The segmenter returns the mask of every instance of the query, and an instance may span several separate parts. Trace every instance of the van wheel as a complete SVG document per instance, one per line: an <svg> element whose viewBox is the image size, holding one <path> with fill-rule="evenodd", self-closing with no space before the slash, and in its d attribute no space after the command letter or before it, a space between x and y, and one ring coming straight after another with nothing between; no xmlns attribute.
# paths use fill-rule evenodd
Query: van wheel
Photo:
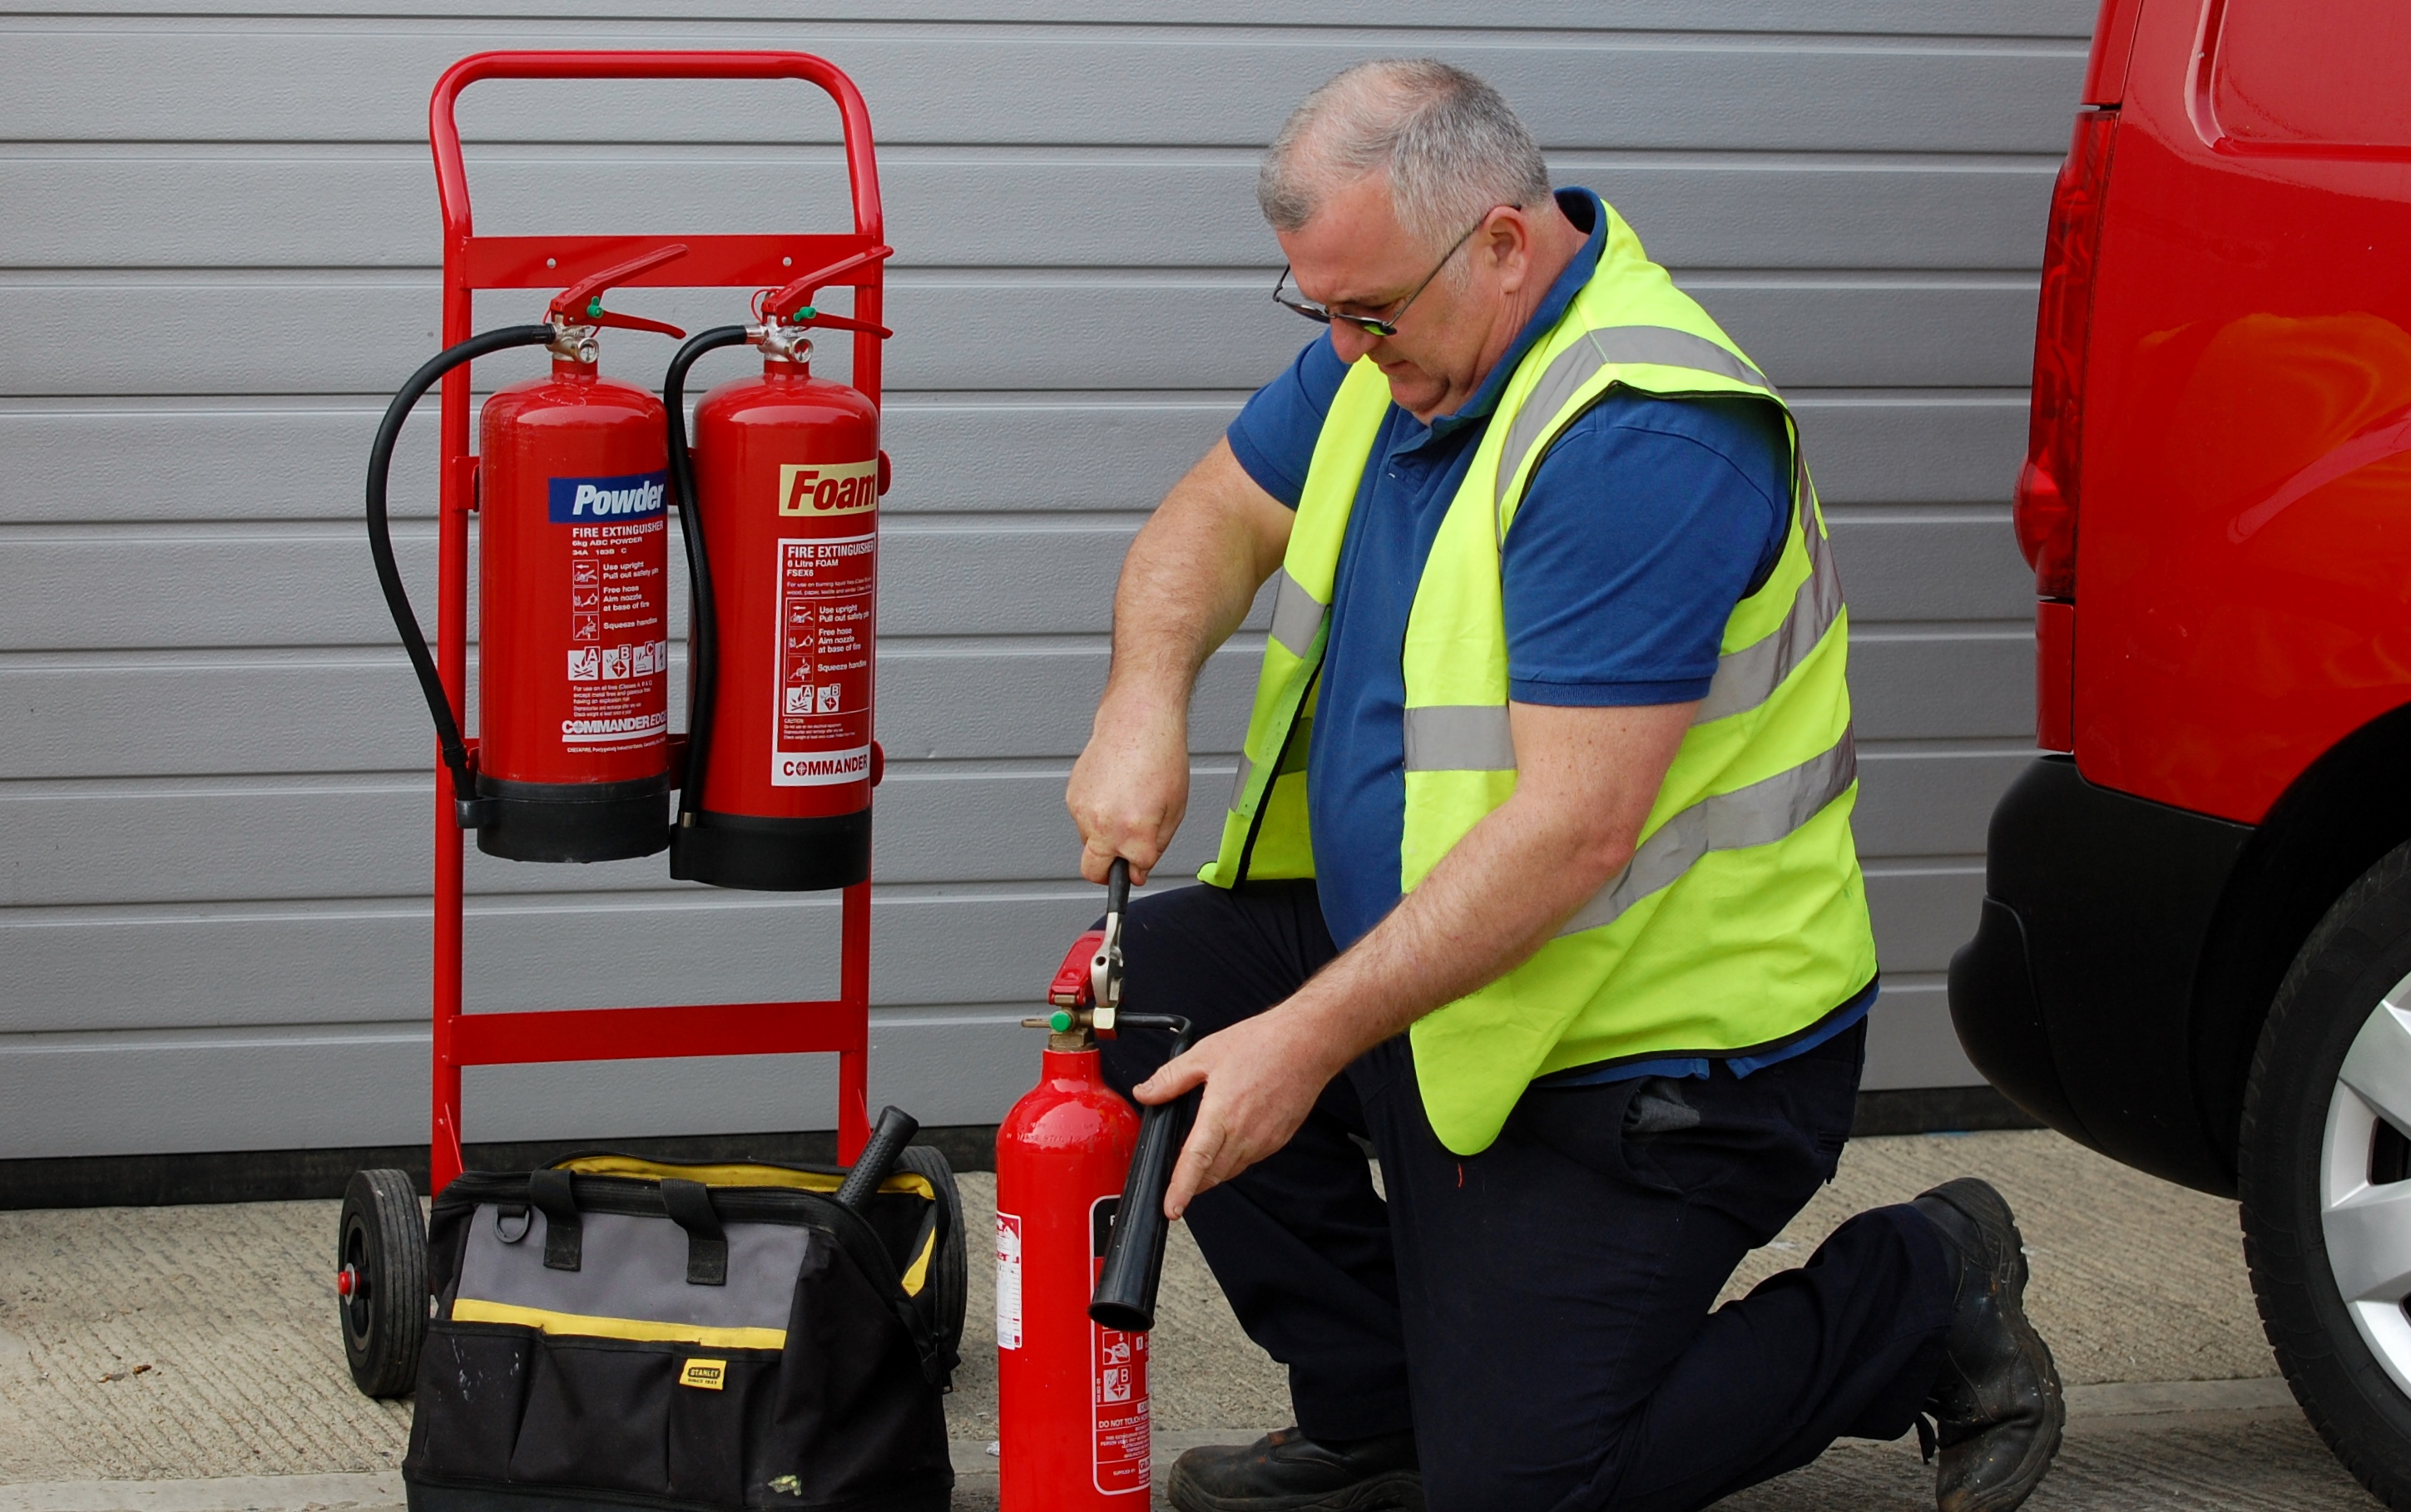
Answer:
<svg viewBox="0 0 2411 1512"><path fill-rule="evenodd" d="M2246 1258L2266 1332L2291 1388L2312 1423L2347 1468L2387 1505L2411 1512L2411 843L2392 850L2345 892L2308 938L2279 990L2256 1051L2247 1086L2240 1148L2240 1181Z"/></svg>
<svg viewBox="0 0 2411 1512"><path fill-rule="evenodd" d="M406 1173L392 1169L357 1171L350 1180L341 1209L336 1287L345 1356L358 1389L373 1398L402 1397L413 1391L430 1312L426 1228L415 1187Z"/></svg>
<svg viewBox="0 0 2411 1512"><path fill-rule="evenodd" d="M899 1168L927 1177L936 1190L939 1212L939 1232L928 1277L941 1345L949 1352L958 1352L967 1315L968 1295L966 1244L959 1192L949 1162L940 1151L924 1145L908 1145L899 1157Z"/></svg>

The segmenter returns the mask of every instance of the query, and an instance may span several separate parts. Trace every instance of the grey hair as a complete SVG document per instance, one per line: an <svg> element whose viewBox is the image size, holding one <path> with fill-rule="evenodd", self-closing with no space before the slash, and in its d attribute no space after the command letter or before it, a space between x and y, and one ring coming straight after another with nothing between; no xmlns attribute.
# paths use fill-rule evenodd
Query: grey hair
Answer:
<svg viewBox="0 0 2411 1512"><path fill-rule="evenodd" d="M1395 211L1406 232L1436 251L1499 205L1534 208L1552 193L1547 167L1535 140L1497 90L1471 73L1436 59L1378 59L1352 65L1314 90L1291 115L1271 144L1259 173L1258 196L1264 217L1278 231L1294 232L1309 223L1329 193L1377 172L1386 172Z"/></svg>

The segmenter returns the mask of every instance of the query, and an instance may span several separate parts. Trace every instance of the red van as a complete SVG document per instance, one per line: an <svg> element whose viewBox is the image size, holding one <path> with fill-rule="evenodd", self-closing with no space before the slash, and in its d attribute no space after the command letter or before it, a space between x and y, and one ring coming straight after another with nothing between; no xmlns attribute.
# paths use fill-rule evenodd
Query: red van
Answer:
<svg viewBox="0 0 2411 1512"><path fill-rule="evenodd" d="M2301 1404L2350 1469L2390 1505L2411 1508L2411 5L2403 0L2106 0L2048 227L2034 367L2029 455L2016 489L2015 530L2038 582L2038 743L2045 751L1995 811L1980 927L1950 970L1951 1013L1967 1054L1998 1088L2055 1128L2128 1165L2242 1201L2246 1254L2270 1339Z"/></svg>

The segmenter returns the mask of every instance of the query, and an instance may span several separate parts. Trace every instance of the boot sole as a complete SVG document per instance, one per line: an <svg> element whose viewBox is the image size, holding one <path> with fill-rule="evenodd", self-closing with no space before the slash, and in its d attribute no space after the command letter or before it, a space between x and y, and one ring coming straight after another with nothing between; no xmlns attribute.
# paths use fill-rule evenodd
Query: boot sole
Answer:
<svg viewBox="0 0 2411 1512"><path fill-rule="evenodd" d="M2012 1512L2036 1490L2062 1445L2066 1415L2062 1385L2048 1345L2032 1325L2024 1308L2024 1291L2029 1276L2023 1238L2005 1199L1989 1184L1974 1178L1961 1178L1935 1189L1930 1195L1963 1213L1995 1246L1993 1278L2005 1300L2003 1314L2020 1353L2044 1382L2044 1423L2009 1482L1953 1505L1944 1512Z"/></svg>
<svg viewBox="0 0 2411 1512"><path fill-rule="evenodd" d="M1176 1463L1166 1487L1169 1502L1179 1512L1424 1512L1425 1501L1420 1475L1412 1471L1388 1472L1335 1490L1284 1495L1225 1497L1205 1490L1184 1476Z"/></svg>

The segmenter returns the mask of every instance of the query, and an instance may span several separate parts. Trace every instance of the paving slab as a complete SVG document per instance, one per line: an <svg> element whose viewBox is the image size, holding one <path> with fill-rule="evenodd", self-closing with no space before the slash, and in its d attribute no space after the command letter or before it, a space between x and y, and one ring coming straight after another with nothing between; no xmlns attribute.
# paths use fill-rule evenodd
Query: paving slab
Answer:
<svg viewBox="0 0 2411 1512"><path fill-rule="evenodd" d="M343 1368L329 1286L336 1203L307 1202L0 1213L0 1512L368 1512L402 1505L398 1476L410 1406L359 1398ZM1846 1152L1841 1174L1774 1243L1747 1258L1726 1295L1802 1260L1848 1214L1970 1171L1993 1179L2016 1205L2033 1254L2032 1310L2071 1384L2069 1444L2034 1509L2365 1509L2375 1505L2331 1460L2290 1402L2260 1334L2241 1261L2233 1204L2157 1183L2043 1131L1858 1140ZM1175 1227L1153 1357L1159 1474L1190 1445L1243 1440L1289 1420L1284 1373L1242 1335L1184 1229ZM1932 1474L1907 1441L1838 1446L1814 1465L1727 1501L1733 1512L1929 1509ZM995 1506L992 1269L985 1263L994 1181L976 1173L962 1179L973 1258L970 1338L949 1415L965 1512Z"/></svg>

